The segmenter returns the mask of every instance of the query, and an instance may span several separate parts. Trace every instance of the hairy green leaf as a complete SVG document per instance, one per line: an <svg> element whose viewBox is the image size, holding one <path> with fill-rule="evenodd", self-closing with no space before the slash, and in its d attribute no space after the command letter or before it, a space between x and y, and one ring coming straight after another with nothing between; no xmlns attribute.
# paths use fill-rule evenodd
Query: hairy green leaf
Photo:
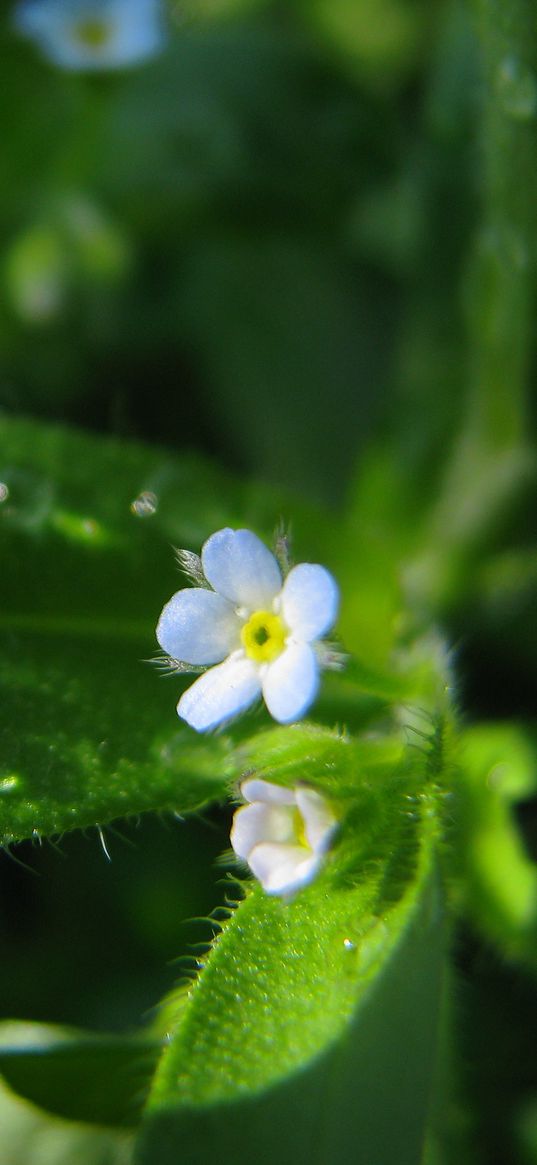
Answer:
<svg viewBox="0 0 537 1165"><path fill-rule="evenodd" d="M175 1032L157 1070L139 1151L140 1163L167 1165L180 1156L188 1165L230 1155L238 1165L246 1160L323 1163L348 1159L417 1163L420 1157L439 1009L444 940L436 856L438 798L431 755L410 750L396 761L385 754L376 771L361 767L352 746L325 735L317 741L317 761L303 774L315 781L328 773L337 749L343 774L354 766L354 789L342 779L341 835L322 875L292 901L270 898L257 886L238 906L218 937L197 984L183 997ZM259 751L269 759L262 773L291 781L296 748L291 736L289 759L283 757L284 745L276 730ZM340 755L349 747L349 761Z"/></svg>

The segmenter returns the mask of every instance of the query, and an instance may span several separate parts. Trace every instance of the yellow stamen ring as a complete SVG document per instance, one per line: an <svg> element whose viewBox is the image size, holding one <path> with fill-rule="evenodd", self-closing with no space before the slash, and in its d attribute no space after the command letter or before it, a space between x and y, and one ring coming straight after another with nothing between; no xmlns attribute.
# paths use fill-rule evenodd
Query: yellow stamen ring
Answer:
<svg viewBox="0 0 537 1165"><path fill-rule="evenodd" d="M269 662L275 659L283 650L288 632L279 616L267 611L260 610L254 613L241 629L241 641L249 658L261 663Z"/></svg>
<svg viewBox="0 0 537 1165"><path fill-rule="evenodd" d="M104 47L110 39L110 29L109 25L105 20L101 20L97 18L88 18L78 22L74 28L74 35L76 40L81 44L90 49L99 49Z"/></svg>
<svg viewBox="0 0 537 1165"><path fill-rule="evenodd" d="M302 814L297 806L294 811L293 815L294 833L294 840L295 844L299 845L312 852L306 834L306 823Z"/></svg>

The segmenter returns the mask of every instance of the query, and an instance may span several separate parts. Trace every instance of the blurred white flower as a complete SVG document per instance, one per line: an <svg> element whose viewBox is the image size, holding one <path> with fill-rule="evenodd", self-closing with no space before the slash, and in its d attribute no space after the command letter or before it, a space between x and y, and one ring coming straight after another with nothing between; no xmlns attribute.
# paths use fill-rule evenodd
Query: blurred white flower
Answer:
<svg viewBox="0 0 537 1165"><path fill-rule="evenodd" d="M333 837L337 822L325 799L317 792L303 784L289 789L258 779L249 779L241 786L241 794L249 804L238 809L234 817L230 840L236 855L247 862L252 872L268 894L289 896L313 880L317 874Z"/></svg>
<svg viewBox="0 0 537 1165"><path fill-rule="evenodd" d="M163 47L165 40L164 20L161 0L20 0L15 9L14 20L17 30L37 42L47 59L63 68L73 70L102 70L119 68L139 63L156 55Z"/></svg>
<svg viewBox="0 0 537 1165"><path fill-rule="evenodd" d="M246 710L261 694L272 717L282 724L301 719L317 695L321 662L318 640L334 625L338 607L338 588L331 574L321 565L305 563L293 567L284 582L276 558L252 531L225 528L212 535L203 546L201 560L194 555L183 555L182 562L199 586L178 591L164 607L157 628L157 640L172 664L184 670L212 665L182 696L177 707L178 715L198 731L206 731Z"/></svg>

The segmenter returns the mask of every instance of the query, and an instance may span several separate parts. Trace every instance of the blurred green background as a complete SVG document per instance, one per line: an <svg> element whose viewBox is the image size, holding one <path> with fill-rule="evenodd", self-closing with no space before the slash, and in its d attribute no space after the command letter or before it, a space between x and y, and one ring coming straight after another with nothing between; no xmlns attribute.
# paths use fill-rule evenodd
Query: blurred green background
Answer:
<svg viewBox="0 0 537 1165"><path fill-rule="evenodd" d="M470 259L481 212L483 164L479 130L481 79L477 37L469 9L451 0L191 0L167 6L167 44L156 58L138 67L92 74L60 70L14 31L8 4L1 17L3 181L0 185L0 406L6 411L208 454L234 473L260 477L337 511L350 498L362 458L380 438L390 439L392 454L425 497L465 415L472 280ZM210 935L209 923L182 921L206 915L226 898L224 871L215 862L227 843L227 818L217 811L196 821L145 816L104 831L109 861L96 830L37 845L26 843L0 855L0 979L3 1015L120 1031L136 1026L189 965L174 962ZM453 1120L471 1127L482 1163L504 1165L516 1142L522 1163L536 1163L537 1019L531 985L466 933L459 941L460 990L468 1096ZM534 488L497 529L497 556L441 613L456 658L461 700L468 718L529 714L534 710L537 615ZM519 815L529 845L537 852L535 809L527 804ZM500 1050L501 1071L491 1071L491 1046ZM503 1025L489 1000L500 998L505 1008Z"/></svg>
<svg viewBox="0 0 537 1165"><path fill-rule="evenodd" d="M1 207L4 236L2 336L3 360L2 402L9 408L181 446L201 446L232 465L340 501L360 450L394 406L394 362L405 343L407 313L419 314L423 334L412 337L396 404L444 442L456 417L461 388L456 348L460 339L459 264L474 214L470 114L477 79L466 66L472 34L457 7L394 2L228 3L169 8L169 41L161 56L137 68L96 75L64 72L43 61L37 48L3 27L5 173ZM435 417L417 415L433 390ZM438 23L450 24L438 43ZM443 56L431 69L432 50Z"/></svg>

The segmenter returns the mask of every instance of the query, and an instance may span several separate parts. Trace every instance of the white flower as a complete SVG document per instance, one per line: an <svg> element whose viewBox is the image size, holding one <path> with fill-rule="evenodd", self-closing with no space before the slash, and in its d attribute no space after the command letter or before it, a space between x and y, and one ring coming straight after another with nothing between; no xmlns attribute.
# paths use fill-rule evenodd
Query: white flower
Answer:
<svg viewBox="0 0 537 1165"><path fill-rule="evenodd" d="M262 694L270 714L281 724L299 720L314 701L319 685L319 653L315 643L334 625L338 606L338 588L331 574L321 565L303 563L292 568L283 584L277 559L252 531L226 528L212 535L204 544L200 561L194 555L183 556L197 581L210 584L178 591L163 609L157 628L157 640L170 660L195 667L214 664L182 696L177 707L178 715L198 731L206 731L244 711Z"/></svg>
<svg viewBox="0 0 537 1165"><path fill-rule="evenodd" d="M268 894L290 895L313 880L319 869L332 839L337 821L321 794L306 786L299 785L293 790L278 786L260 779L249 779L241 786L241 793L249 804L240 808L235 814L231 832L231 844L238 857L245 860Z"/></svg>
<svg viewBox="0 0 537 1165"><path fill-rule="evenodd" d="M48 59L63 68L74 70L94 70L118 68L135 64L153 56L162 49L165 37L161 0L21 0L15 9L14 22L19 31L37 42Z"/></svg>

